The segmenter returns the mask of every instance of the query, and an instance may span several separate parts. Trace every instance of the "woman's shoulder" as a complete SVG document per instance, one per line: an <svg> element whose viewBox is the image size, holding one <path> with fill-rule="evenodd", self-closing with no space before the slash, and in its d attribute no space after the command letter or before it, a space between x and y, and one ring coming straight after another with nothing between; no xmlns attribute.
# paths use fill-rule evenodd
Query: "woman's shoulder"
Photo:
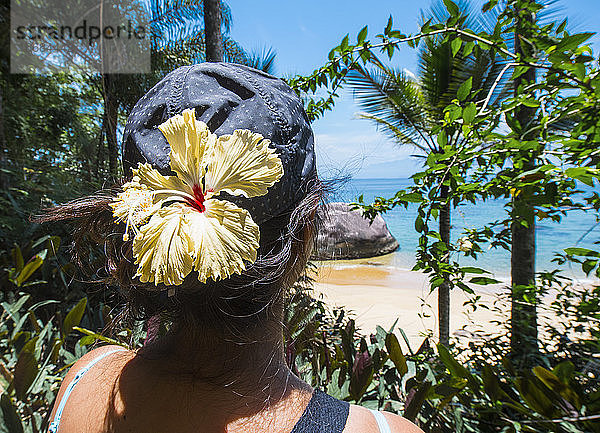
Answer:
<svg viewBox="0 0 600 433"><path fill-rule="evenodd" d="M55 401L51 415L51 419L54 419L55 413L60 403L63 399L67 390L80 373L88 374L87 369L93 370L93 365L102 363L102 374L111 376L110 372L118 373L122 367L124 360L128 360L135 356L135 352L128 350L122 346L112 345L106 345L94 349L86 353L76 362L70 368L63 380ZM118 353L119 356L113 355ZM93 375L95 373L88 373Z"/></svg>
<svg viewBox="0 0 600 433"><path fill-rule="evenodd" d="M111 360L129 358L135 356L135 352L127 349L124 347L116 345L106 345L93 349L85 354L76 362L72 366L63 380L63 388L69 384L76 376L77 374L86 369L92 367L92 364L99 363L113 354L118 352L119 356L111 357ZM108 360L104 362L107 363Z"/></svg>
<svg viewBox="0 0 600 433"><path fill-rule="evenodd" d="M381 431L373 414L370 410L360 406L355 405L351 405L348 421L343 433L377 433ZM390 428L391 433L424 433L421 429L411 422L403 417L386 411L381 412Z"/></svg>

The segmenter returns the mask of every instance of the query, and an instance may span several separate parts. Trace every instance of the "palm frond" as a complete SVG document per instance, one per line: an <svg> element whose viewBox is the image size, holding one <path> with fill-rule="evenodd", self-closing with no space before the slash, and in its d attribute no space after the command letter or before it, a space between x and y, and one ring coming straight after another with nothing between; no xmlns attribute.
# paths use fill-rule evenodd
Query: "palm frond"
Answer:
<svg viewBox="0 0 600 433"><path fill-rule="evenodd" d="M268 48L264 47L261 51L252 51L248 57L248 61L246 65L262 71L272 75L276 74L275 73L275 66L276 52L272 47Z"/></svg>
<svg viewBox="0 0 600 433"><path fill-rule="evenodd" d="M440 119L442 117L444 108L454 99L451 94L452 87L452 83L458 64L453 60L450 43L444 43L440 38L427 38L420 53L418 61L418 73L419 81L424 97L428 103L428 109L433 117Z"/></svg>
<svg viewBox="0 0 600 433"><path fill-rule="evenodd" d="M204 9L203 0L150 0L149 5L151 16L151 20L150 24L165 25L173 24L174 22L193 21L202 22L204 17ZM232 21L232 16L230 7L223 0L220 2L221 20L224 32L229 33L231 29Z"/></svg>
<svg viewBox="0 0 600 433"><path fill-rule="evenodd" d="M404 135L412 138L415 142L419 141L426 143L428 147L433 143L427 133L431 125L427 116L427 112L421 90L415 81L407 77L404 72L395 70L378 63L376 68L369 69L358 66L348 74L348 82L353 89L354 95L361 108L369 114L394 126L396 130L402 131Z"/></svg>
<svg viewBox="0 0 600 433"><path fill-rule="evenodd" d="M192 29L203 28L204 9L202 0L151 0L149 5L151 18L148 24L154 37L160 39L166 39L173 38L172 32L177 28L180 35L179 38L183 39L190 36L191 32L184 33L184 29ZM221 15L222 29L225 34L230 33L232 22L231 8L223 1L221 1Z"/></svg>
<svg viewBox="0 0 600 433"><path fill-rule="evenodd" d="M490 104L495 104L511 90L510 76L512 71L507 71L500 78L500 74L508 62L498 56L493 56L487 51L475 49L470 55L464 56L460 50L453 58L451 51L452 37L448 40L437 38L427 38L421 50L419 58L419 76L423 90L434 112L432 115L437 117L441 115L444 108L454 99L461 84L470 77L474 80L472 89L476 92L475 100L483 100L493 90L490 100ZM458 3L461 13L465 17L464 26L476 32L484 31L490 33L494 31L495 24L500 13L500 8L494 8L483 15L476 9L473 2L463 0ZM443 23L448 17L448 13L442 1L438 0L433 5L430 11L423 13L424 19L433 19ZM512 45L512 38L507 35L506 42L510 49Z"/></svg>

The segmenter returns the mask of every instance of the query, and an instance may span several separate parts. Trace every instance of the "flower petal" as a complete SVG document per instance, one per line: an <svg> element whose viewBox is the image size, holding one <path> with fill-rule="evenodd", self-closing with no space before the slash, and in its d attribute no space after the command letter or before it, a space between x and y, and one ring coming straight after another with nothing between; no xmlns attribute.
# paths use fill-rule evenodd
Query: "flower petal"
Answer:
<svg viewBox="0 0 600 433"><path fill-rule="evenodd" d="M152 282L156 285L163 283L165 285L179 285L192 270L193 260L193 243L189 235L185 216L189 213L189 207L181 204L174 204L158 210L140 230L133 243L133 251L138 269L136 274L142 283Z"/></svg>
<svg viewBox="0 0 600 433"><path fill-rule="evenodd" d="M196 120L194 109L186 109L181 114L172 117L158 127L166 138L170 146L170 165L173 171L177 173L180 179L184 180L189 186L197 185L201 185L201 180L204 174L204 167L203 162L205 150L210 142L216 140L216 136L211 133L206 124Z"/></svg>
<svg viewBox="0 0 600 433"><path fill-rule="evenodd" d="M150 215L154 202L154 195L151 190L139 184L133 182L129 182L123 185L123 191L117 194L117 197L109 204L113 211L113 215L117 221L125 221L129 220L137 226L146 220Z"/></svg>
<svg viewBox="0 0 600 433"><path fill-rule="evenodd" d="M280 179L283 174L283 169L281 161L273 149L269 148L270 140L264 139L262 135L254 133L248 130L235 130L232 134L219 137L211 147L210 152L206 154L207 170L205 177L206 197L214 196L223 191L233 195L241 195L247 197L261 196L267 193L267 189Z"/></svg>
<svg viewBox="0 0 600 433"><path fill-rule="evenodd" d="M252 219L248 211L237 206L231 202L220 200L212 199L205 202L206 212L189 212L189 234L194 243L194 268L198 273L198 279L203 282L210 278L216 280L228 278L233 274L241 274L245 269L245 262L255 262L259 243L259 228Z"/></svg>
<svg viewBox="0 0 600 433"><path fill-rule="evenodd" d="M184 182L176 176L164 176L157 170L148 163L141 164L140 162L137 169L133 169L134 180L154 191L178 191L185 194L193 195L192 189ZM161 199L165 198L165 195L173 195L173 193L163 192L159 192L155 195L157 199Z"/></svg>

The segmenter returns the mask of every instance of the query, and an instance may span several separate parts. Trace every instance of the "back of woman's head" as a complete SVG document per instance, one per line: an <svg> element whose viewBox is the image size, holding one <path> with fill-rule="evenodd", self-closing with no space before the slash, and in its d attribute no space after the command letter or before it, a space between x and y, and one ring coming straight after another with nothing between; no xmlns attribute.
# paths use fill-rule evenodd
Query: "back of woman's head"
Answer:
<svg viewBox="0 0 600 433"><path fill-rule="evenodd" d="M180 68L169 74L140 99L129 115L123 136L123 156L124 182L115 188L50 209L41 221L75 220L73 236L73 257L78 264L100 275L125 298L129 318L144 319L160 314L183 326L215 332L242 335L268 320L276 319L284 292L304 270L314 236L316 210L320 203L322 193L315 166L313 134L299 98L283 81L248 67L231 64L206 63ZM99 244L104 250L102 260L91 263L90 256Z"/></svg>

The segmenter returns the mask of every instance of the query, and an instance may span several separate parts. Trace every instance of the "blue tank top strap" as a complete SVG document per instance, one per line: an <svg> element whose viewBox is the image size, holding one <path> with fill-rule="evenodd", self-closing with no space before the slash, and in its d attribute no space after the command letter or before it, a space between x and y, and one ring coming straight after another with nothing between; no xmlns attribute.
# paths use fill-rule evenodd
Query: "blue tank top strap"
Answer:
<svg viewBox="0 0 600 433"><path fill-rule="evenodd" d="M117 352L127 350L123 348L111 350L100 355L95 358L78 372L69 384L64 393L61 399L53 420L50 425L48 432L51 433L57 433L61 417L67 401L74 388L84 375L88 371L98 362L110 355Z"/></svg>
<svg viewBox="0 0 600 433"><path fill-rule="evenodd" d="M345 427L349 413L350 403L338 400L320 391L315 389L310 401L301 417L294 427L291 433L341 433Z"/></svg>

